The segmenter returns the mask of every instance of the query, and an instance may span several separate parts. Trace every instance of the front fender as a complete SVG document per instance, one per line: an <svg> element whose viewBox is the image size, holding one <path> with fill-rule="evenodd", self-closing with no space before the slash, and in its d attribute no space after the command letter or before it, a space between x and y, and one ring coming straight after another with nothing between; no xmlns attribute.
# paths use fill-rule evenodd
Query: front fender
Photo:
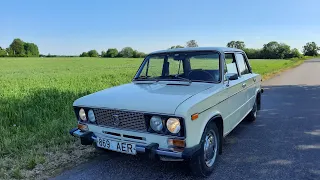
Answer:
<svg viewBox="0 0 320 180"><path fill-rule="evenodd" d="M211 108L213 109L204 110L206 111L201 112L196 120L191 120L191 114L189 117L186 121L186 141L187 147L192 147L199 144L203 133L205 129L207 124L212 118L213 117L217 116L221 116L221 114L218 110Z"/></svg>

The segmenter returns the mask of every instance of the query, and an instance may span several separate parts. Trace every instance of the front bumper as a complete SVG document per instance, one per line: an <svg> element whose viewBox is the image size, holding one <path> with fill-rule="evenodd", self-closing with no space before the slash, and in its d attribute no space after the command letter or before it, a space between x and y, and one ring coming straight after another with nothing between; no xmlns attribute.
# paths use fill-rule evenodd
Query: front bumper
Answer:
<svg viewBox="0 0 320 180"><path fill-rule="evenodd" d="M167 149L159 149L159 145L155 143L152 143L148 145L142 145L136 144L136 151L139 153L146 153L148 154L150 158L154 158L156 156L163 156L178 159L190 159L199 152L200 146L200 145L195 146L191 148L186 148L181 152L174 151ZM84 132L77 128L75 128L70 130L70 134L75 137L79 137L81 140L81 144L86 145L91 145L95 142L97 141L97 137L91 132ZM112 139L115 140L117 139Z"/></svg>

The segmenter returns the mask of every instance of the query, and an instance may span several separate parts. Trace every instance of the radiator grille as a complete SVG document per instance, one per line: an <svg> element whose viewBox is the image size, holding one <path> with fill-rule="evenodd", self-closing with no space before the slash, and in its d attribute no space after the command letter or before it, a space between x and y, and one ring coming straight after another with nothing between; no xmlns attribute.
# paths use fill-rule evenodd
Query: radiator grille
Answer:
<svg viewBox="0 0 320 180"><path fill-rule="evenodd" d="M144 115L143 113L135 112L131 112L118 110L104 109L94 109L94 111L96 119L97 124L100 125L117 128L122 129L132 130L139 131L147 131L145 121Z"/></svg>

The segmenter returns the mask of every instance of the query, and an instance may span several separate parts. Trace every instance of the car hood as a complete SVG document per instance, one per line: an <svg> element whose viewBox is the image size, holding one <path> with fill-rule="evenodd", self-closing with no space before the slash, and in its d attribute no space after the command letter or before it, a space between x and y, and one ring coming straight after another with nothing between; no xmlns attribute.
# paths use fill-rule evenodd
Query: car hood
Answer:
<svg viewBox="0 0 320 180"><path fill-rule="evenodd" d="M129 110L146 112L155 113L174 114L177 107L184 101L194 95L198 93L207 89L215 86L214 84L206 83L191 83L190 85L182 84L170 84L163 83L157 82L159 83L131 83L118 86L110 88L85 96L78 99L74 102L73 106L100 108Z"/></svg>

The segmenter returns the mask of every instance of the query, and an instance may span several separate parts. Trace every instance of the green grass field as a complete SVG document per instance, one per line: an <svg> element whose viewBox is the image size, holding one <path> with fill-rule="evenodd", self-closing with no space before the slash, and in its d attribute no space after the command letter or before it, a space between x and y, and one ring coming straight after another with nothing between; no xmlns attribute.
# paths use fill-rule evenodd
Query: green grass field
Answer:
<svg viewBox="0 0 320 180"><path fill-rule="evenodd" d="M100 90L125 83L130 82L143 59L123 59L83 58L1 58L0 61L0 168L0 179L3 177L13 177L17 178L21 177L19 169L33 169L37 164L41 164L47 162L46 152L67 149L68 145L76 141L68 134L68 130L76 126L76 121L72 106L74 100L84 95ZM254 71L266 76L271 73L277 72L283 69L296 65L301 61L281 60L250 60Z"/></svg>

